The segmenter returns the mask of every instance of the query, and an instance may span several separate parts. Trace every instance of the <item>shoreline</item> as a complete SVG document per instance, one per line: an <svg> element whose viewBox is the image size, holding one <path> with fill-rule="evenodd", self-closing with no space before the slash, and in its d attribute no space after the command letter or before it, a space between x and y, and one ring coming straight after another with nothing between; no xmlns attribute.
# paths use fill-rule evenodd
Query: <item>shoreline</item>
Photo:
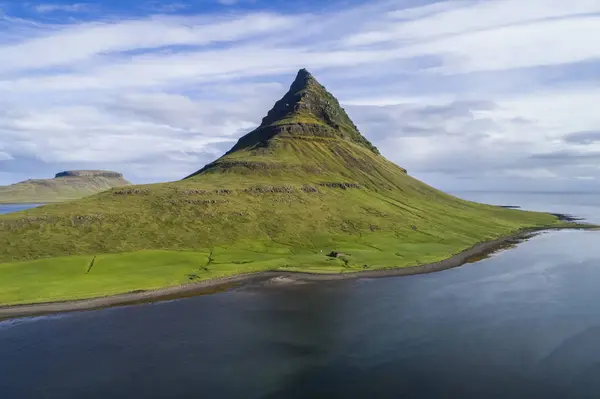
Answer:
<svg viewBox="0 0 600 399"><path fill-rule="evenodd" d="M242 274L153 290L141 291L87 299L15 305L0 306L0 320L15 318L39 316L51 314L92 310L119 306L171 300L228 290L237 286L241 283L259 279L266 279L280 277L288 278L294 281L327 281L408 276L437 272L454 268L483 259L489 255L504 248L527 240L547 231L572 230L597 230L599 226L589 225L579 225L571 227L554 227L526 229L510 235L496 239L478 243L450 257L440 261L422 265L332 274L282 271L267 271L255 273Z"/></svg>

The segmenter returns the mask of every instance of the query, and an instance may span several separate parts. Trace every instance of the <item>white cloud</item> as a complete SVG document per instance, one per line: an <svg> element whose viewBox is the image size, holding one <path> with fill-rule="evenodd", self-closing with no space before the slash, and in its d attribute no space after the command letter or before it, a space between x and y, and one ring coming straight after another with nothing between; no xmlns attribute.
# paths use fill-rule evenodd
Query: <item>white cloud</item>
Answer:
<svg viewBox="0 0 600 399"><path fill-rule="evenodd" d="M233 134L249 130L255 122L241 121L231 118L231 109L224 113L218 105L193 101L185 97L157 95L153 97L140 94L114 99L110 102L83 106L61 106L35 110L9 112L7 116L0 117L0 134L7 142L6 147L37 157L47 162L122 162L149 158L181 152L198 153L211 144L235 141ZM240 118L245 114L240 111Z"/></svg>
<svg viewBox="0 0 600 399"><path fill-rule="evenodd" d="M192 17L155 17L151 19L113 23L84 24L56 31L44 37L8 46L0 46L0 58L7 60L0 68L5 73L21 69L38 69L66 65L71 71L45 76L14 78L0 83L5 90L42 88L54 90L80 88L147 86L190 79L197 81L290 72L305 65L315 68L344 68L437 56L440 65L423 68L430 73L450 74L564 64L600 58L600 51L588 38L600 36L600 17L582 17L559 20L529 20L542 6L527 8L519 20L507 11L514 1L495 1L506 9L494 10L485 2L469 8L452 9L404 23L395 21L393 26L399 26L395 43L382 48L354 47L354 41L342 36L323 42L320 35L313 35L312 40L295 43L280 43L281 37L294 36L294 31L306 21L314 20L328 30L329 19L315 16L284 16L272 14L253 14L214 22ZM225 48L191 48L174 52L169 46L203 46L240 40L237 45ZM586 1L578 8L562 10L569 17L575 12L600 10L600 5ZM121 51L163 48L161 53L120 56ZM562 9L549 7L549 12L539 12L539 18L554 16ZM437 27L434 35L428 37L432 24ZM263 39L249 42L251 38L263 35ZM484 18L474 18L478 11L484 14ZM471 19L477 22L460 24ZM459 24L462 30L454 35ZM451 16L456 14L454 24ZM407 69L411 64L402 64Z"/></svg>
<svg viewBox="0 0 600 399"><path fill-rule="evenodd" d="M0 66L0 71L5 73L16 70L39 69L65 65L70 67L73 63L89 61L97 57L102 57L95 61L111 65L116 62L125 65L124 60L131 59L146 62L153 61L131 56L108 58L107 55L126 51L158 48L177 45L202 46L223 42L246 39L269 32L292 29L301 19L271 14L260 13L246 15L238 18L215 18L172 16L157 16L145 19L110 22L84 23L57 29L48 30L44 36L9 45L0 46L0 58L4 61ZM176 57L178 53L168 52L156 58L156 61Z"/></svg>
<svg viewBox="0 0 600 399"><path fill-rule="evenodd" d="M599 178L600 141L573 139L572 131L591 132L590 128L600 124L600 118L594 108L589 106L600 100L597 90L591 87L586 90L548 90L499 98L495 102L483 101L445 101L442 97L428 101L402 102L398 105L366 105L364 101L359 105L346 106L358 125L380 148L388 158L405 167L413 174L420 176L434 174L447 176L443 184L454 183L463 178L478 178L485 187L490 187L490 182L507 182L512 178L548 181L582 180L579 176ZM378 99L374 99L374 104L381 103Z"/></svg>
<svg viewBox="0 0 600 399"><path fill-rule="evenodd" d="M408 48L407 52L414 55L433 54L441 55L445 62L437 71L447 73L463 73L490 70L498 70L570 63L600 58L600 49L590 46L588 38L600 35L600 16L554 21L545 21L524 25L508 26L446 38Z"/></svg>
<svg viewBox="0 0 600 399"><path fill-rule="evenodd" d="M346 41L351 44L372 44L377 42L419 40L437 38L520 25L526 26L533 23L554 18L564 18L596 13L600 12L600 3L594 0L580 0L568 2L561 0L530 0L525 3L519 0L467 0L465 1L447 1L424 6L400 10L393 10L383 14L382 18L364 27L362 31L348 35Z"/></svg>
<svg viewBox="0 0 600 399"><path fill-rule="evenodd" d="M7 151L13 151L22 157L38 159L47 164L59 165L64 168L101 166L107 168L117 169L142 180L172 180L193 172L230 148L241 135L246 133L260 122L261 115L273 100L272 94L282 89L277 85L249 84L217 86L216 90L224 98L234 93L252 97L247 100L239 99L234 102L223 100L197 99L184 95L150 91L142 92L116 93L106 96L89 96L80 98L81 104L76 105L70 101L65 104L50 104L43 102L39 105L33 105L26 100L19 104L4 104L0 113L0 137Z"/></svg>

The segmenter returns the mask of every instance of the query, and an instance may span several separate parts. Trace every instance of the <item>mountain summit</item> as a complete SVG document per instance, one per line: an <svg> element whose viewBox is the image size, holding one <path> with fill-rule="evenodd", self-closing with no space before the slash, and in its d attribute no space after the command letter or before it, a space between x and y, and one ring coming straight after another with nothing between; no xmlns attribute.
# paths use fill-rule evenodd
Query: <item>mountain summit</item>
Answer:
<svg viewBox="0 0 600 399"><path fill-rule="evenodd" d="M261 124L258 128L242 137L225 156L188 177L192 177L212 169L222 166L230 170L233 165L231 161L235 160L235 166L241 166L240 161L245 161L245 166L249 168L257 166L257 154L264 158L262 162L277 162L277 158L290 158L282 153L286 151L298 153L299 148L290 148L292 142L308 142L319 143L334 151L341 146L349 143L367 150L374 155L380 155L378 149L361 134L356 126L340 104L338 100L305 69L301 69L298 73L288 92L278 101L263 119ZM312 169L327 169L326 165L322 164ZM281 163L277 168L281 170Z"/></svg>
<svg viewBox="0 0 600 399"><path fill-rule="evenodd" d="M301 69L298 73L288 92L280 99L268 113L258 128L240 139L237 145L233 147L232 151L255 146L266 146L272 138L280 136L304 138L309 137L342 138L363 146L378 154L379 150L363 137L356 126L341 106L336 98L305 69Z"/></svg>

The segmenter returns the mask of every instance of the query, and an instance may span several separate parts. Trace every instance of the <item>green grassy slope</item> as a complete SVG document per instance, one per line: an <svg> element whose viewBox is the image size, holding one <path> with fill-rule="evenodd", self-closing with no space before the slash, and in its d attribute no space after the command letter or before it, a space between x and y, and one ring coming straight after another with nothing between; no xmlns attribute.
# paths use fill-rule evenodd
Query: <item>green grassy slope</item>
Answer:
<svg viewBox="0 0 600 399"><path fill-rule="evenodd" d="M113 172L108 172L94 171L99 175L93 175L85 176L75 175L78 172L67 172L74 174L73 176L58 177L51 179L33 179L7 186L0 186L0 204L13 203L48 203L65 201L76 199L110 189L111 188L130 184L119 175ZM101 173L107 174L105 177Z"/></svg>
<svg viewBox="0 0 600 399"><path fill-rule="evenodd" d="M242 138L231 151L189 178L178 182L117 188L69 203L50 205L0 217L0 304L28 303L53 300L86 298L145 289L151 289L235 274L268 270L305 271L319 273L336 273L418 265L444 259L478 242L513 233L523 228L560 225L559 220L548 214L518 211L465 201L443 193L407 175L405 170L388 161L353 127L340 128L345 112L335 104L329 108L303 93L320 89L312 77L301 76L300 91L292 85L293 96L286 95L289 106L282 112L273 110L257 130ZM336 259L325 256L331 251L343 252L347 255Z"/></svg>

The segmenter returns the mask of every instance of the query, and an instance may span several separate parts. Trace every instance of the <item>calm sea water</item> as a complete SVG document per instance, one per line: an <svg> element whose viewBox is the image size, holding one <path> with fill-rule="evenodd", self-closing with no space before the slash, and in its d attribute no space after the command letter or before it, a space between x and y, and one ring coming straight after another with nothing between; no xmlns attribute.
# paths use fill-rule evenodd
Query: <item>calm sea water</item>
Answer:
<svg viewBox="0 0 600 399"><path fill-rule="evenodd" d="M600 192L594 193L577 193L573 194L563 193L541 193L537 192L531 193L472 192L458 192L454 194L460 197L474 201L498 205L517 205L526 210L541 211L571 214L583 218L592 223L600 223Z"/></svg>
<svg viewBox="0 0 600 399"><path fill-rule="evenodd" d="M245 286L229 292L174 301L102 310L0 322L0 398L413 398L600 398L600 232L566 231L544 234L484 261L433 274L407 277L319 283L288 287ZM470 199L581 214L597 222L600 218L600 196L549 196L525 195L504 197L471 193Z"/></svg>
<svg viewBox="0 0 600 399"><path fill-rule="evenodd" d="M15 212L36 207L43 205L44 204L0 204L0 214L12 213Z"/></svg>

